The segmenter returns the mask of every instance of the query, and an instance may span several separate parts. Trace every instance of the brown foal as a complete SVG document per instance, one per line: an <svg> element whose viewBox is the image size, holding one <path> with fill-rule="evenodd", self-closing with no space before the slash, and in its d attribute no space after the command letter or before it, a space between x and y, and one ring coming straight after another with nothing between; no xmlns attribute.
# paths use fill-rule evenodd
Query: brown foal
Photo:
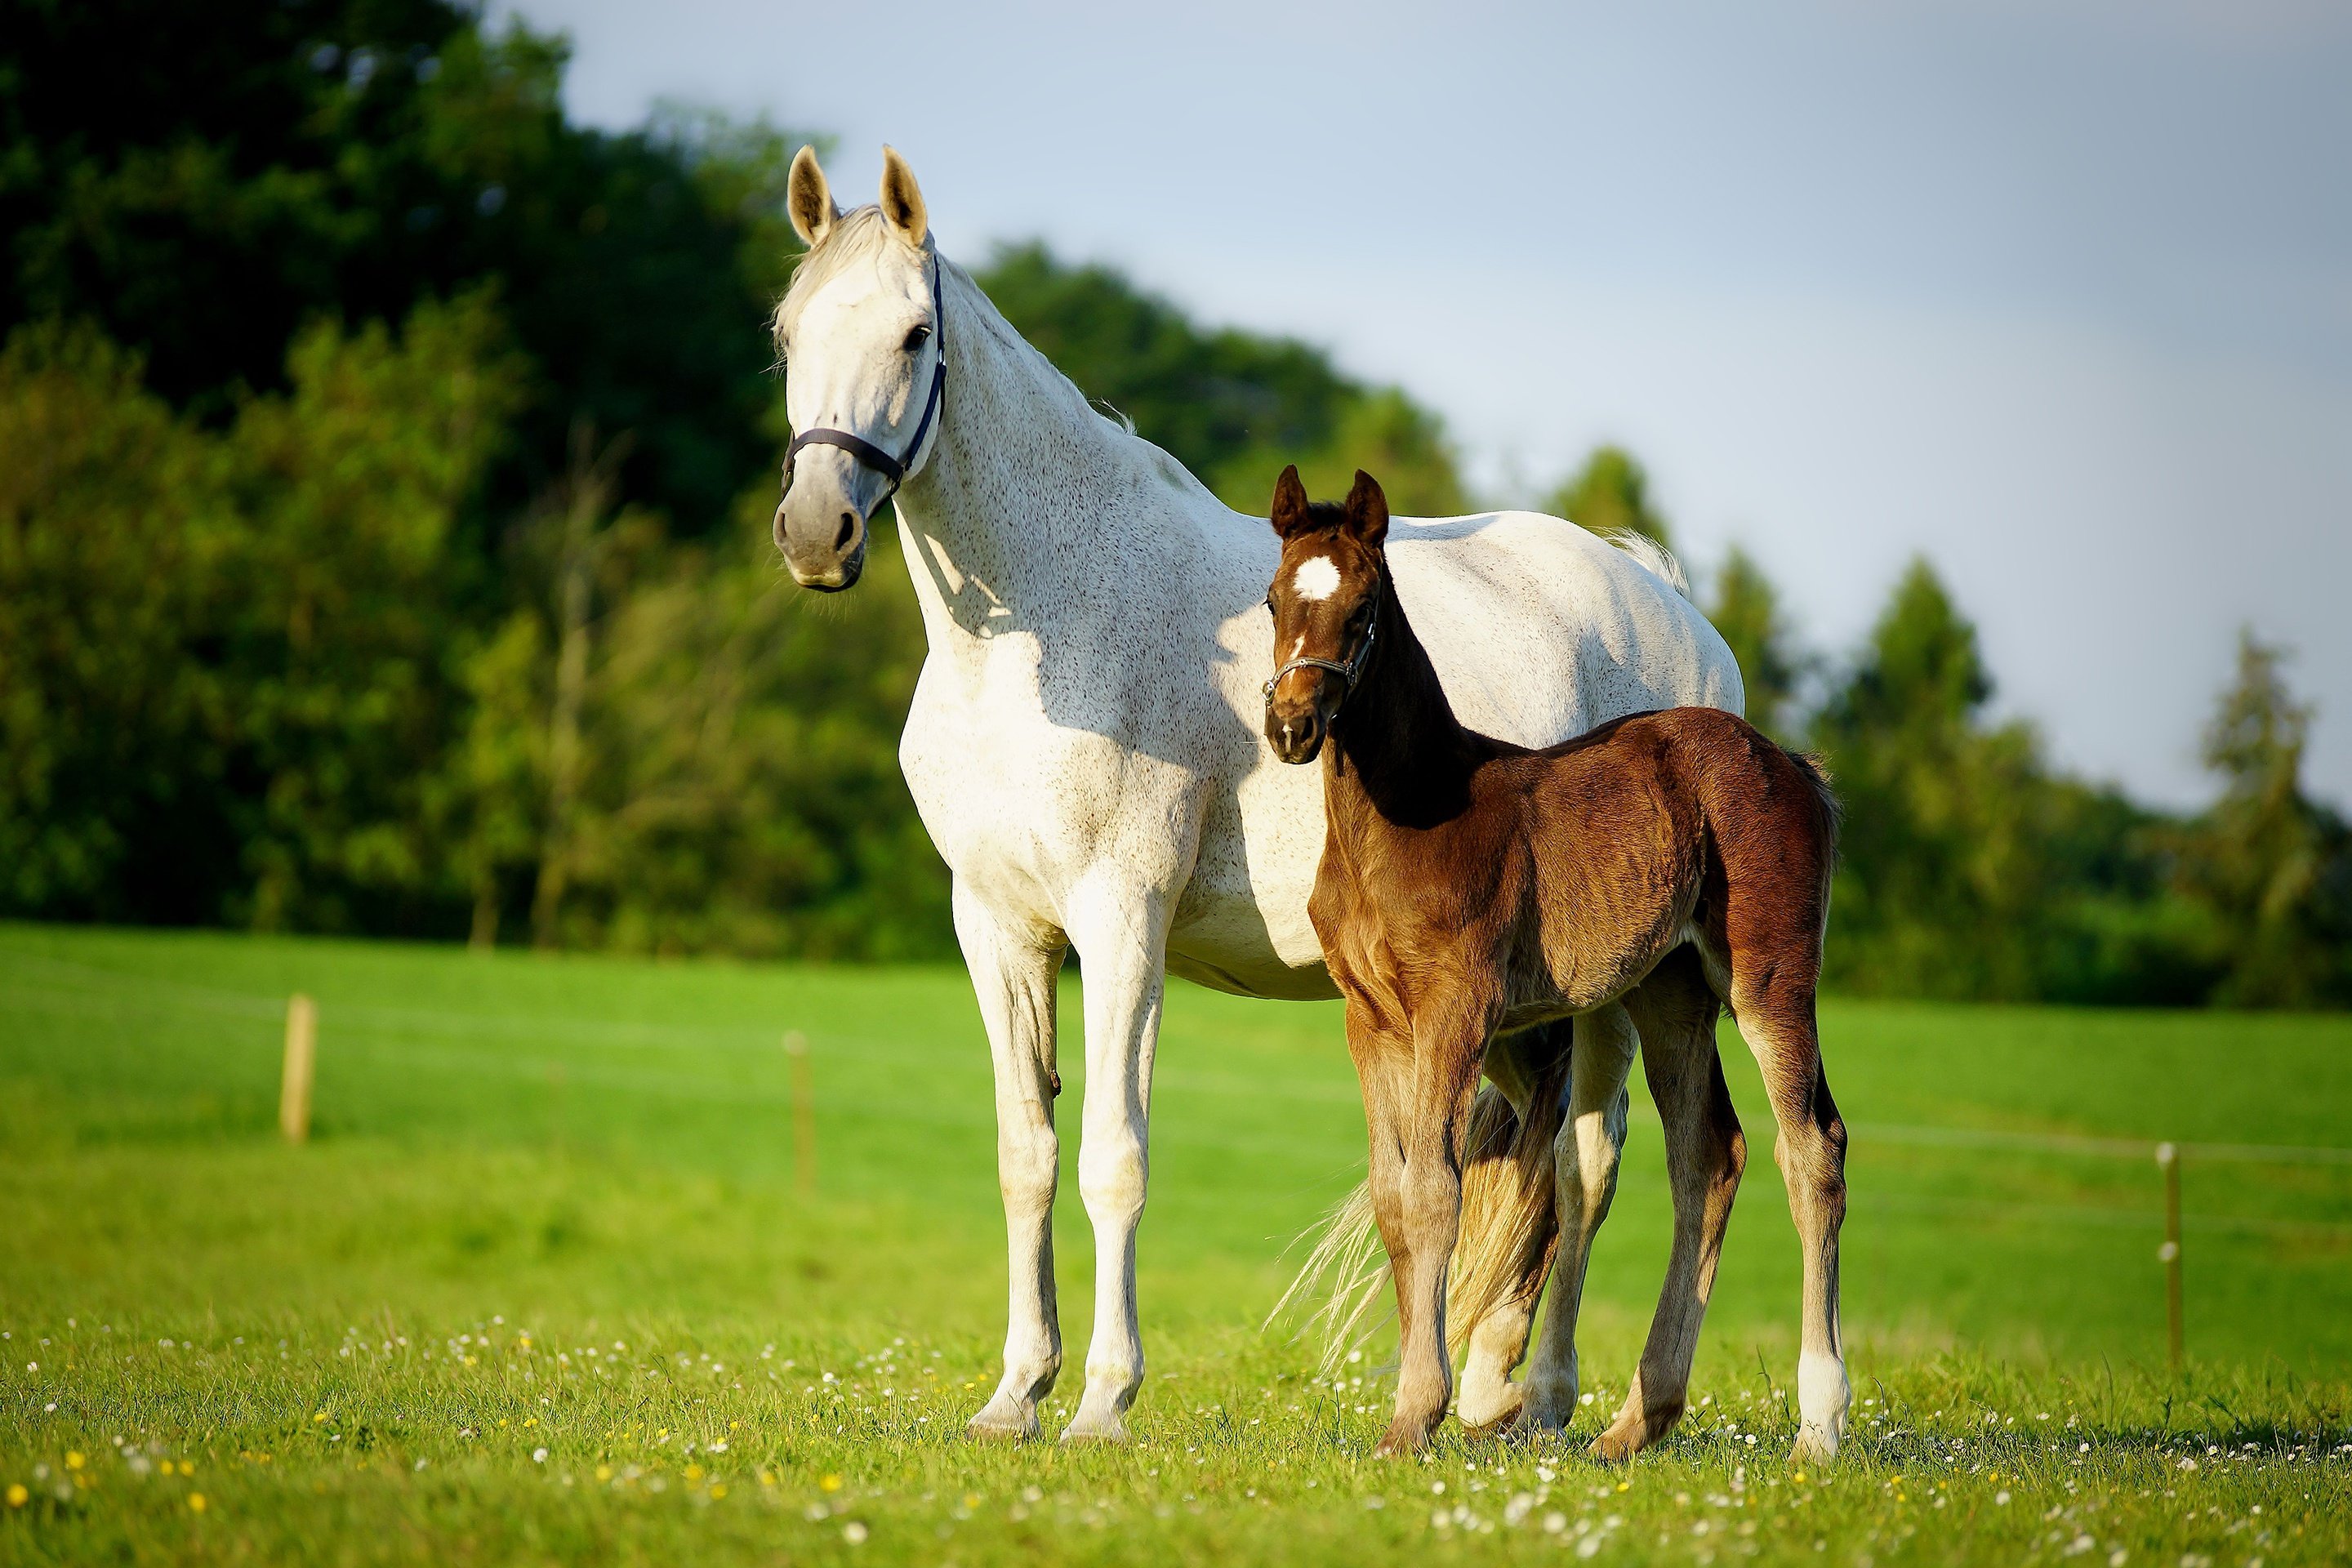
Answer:
<svg viewBox="0 0 2352 1568"><path fill-rule="evenodd" d="M1633 1021L1666 1131L1681 1223L1658 1317L1624 1406L1594 1449L1619 1459L1662 1436L1682 1414L1692 1356L1744 1152L1711 1037L1718 1002L1728 1005L1760 1067L1780 1130L1776 1148L1802 1246L1804 1275L1799 1458L1825 1460L1835 1451L1849 1399L1837 1313L1845 1133L1822 1069L1814 1013L1838 815L1823 774L1734 715L1701 707L1629 716L1555 748L1528 752L1460 725L1392 588L1384 552L1389 514L1379 485L1360 471L1344 506L1309 503L1293 468L1277 483L1271 519L1284 549L1269 597L1279 670L1266 687L1265 736L1286 763L1323 762L1328 830L1309 910L1347 1008L1348 1042L1362 1084L1370 1144L1370 1186L1397 1295L1402 1340L1398 1397L1381 1452L1419 1450L1444 1415L1453 1391L1444 1319L1446 1271L1459 1234L1462 1171L1474 1091L1496 1037L1622 1002ZM1574 1400L1571 1290L1581 1283L1582 1256L1563 1259L1519 1419L1522 1428L1562 1426ZM1561 1225L1592 1194L1579 1194L1574 1104L1557 1159Z"/></svg>

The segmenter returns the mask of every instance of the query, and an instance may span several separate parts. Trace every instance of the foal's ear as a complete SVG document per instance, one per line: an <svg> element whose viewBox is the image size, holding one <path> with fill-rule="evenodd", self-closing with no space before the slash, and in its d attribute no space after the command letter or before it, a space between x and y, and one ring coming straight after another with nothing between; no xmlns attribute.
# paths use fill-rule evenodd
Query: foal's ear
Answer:
<svg viewBox="0 0 2352 1568"><path fill-rule="evenodd" d="M927 208L911 169L893 147L884 146L884 170L880 184L879 206L887 220L909 245L920 248L929 232Z"/></svg>
<svg viewBox="0 0 2352 1568"><path fill-rule="evenodd" d="M1381 488L1368 473L1360 469L1346 501L1345 514L1348 530L1368 545L1377 547L1383 543L1389 526L1388 506Z"/></svg>
<svg viewBox="0 0 2352 1568"><path fill-rule="evenodd" d="M1270 514L1272 525L1276 534L1286 539L1309 521L1309 501L1295 464L1286 467L1276 482Z"/></svg>
<svg viewBox="0 0 2352 1568"><path fill-rule="evenodd" d="M792 226L803 244L813 248L826 237L840 214L830 195L829 184L819 165L814 148L805 144L801 147L792 163L789 174L787 209Z"/></svg>

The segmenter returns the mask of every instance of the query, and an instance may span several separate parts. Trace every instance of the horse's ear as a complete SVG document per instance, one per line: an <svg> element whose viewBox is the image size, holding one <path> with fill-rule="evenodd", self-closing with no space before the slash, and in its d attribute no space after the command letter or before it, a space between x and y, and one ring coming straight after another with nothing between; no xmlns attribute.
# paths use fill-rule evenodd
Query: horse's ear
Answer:
<svg viewBox="0 0 2352 1568"><path fill-rule="evenodd" d="M1270 512L1270 520L1275 531L1285 540L1307 522L1309 516L1309 501L1295 464L1286 467L1276 482Z"/></svg>
<svg viewBox="0 0 2352 1568"><path fill-rule="evenodd" d="M1349 531L1368 545L1377 547L1383 543L1390 524L1388 506L1381 488L1368 473L1360 469L1347 499L1345 515Z"/></svg>
<svg viewBox="0 0 2352 1568"><path fill-rule="evenodd" d="M787 207L792 227L803 243L814 249L826 236L840 215L813 147L803 144L794 157L789 173Z"/></svg>
<svg viewBox="0 0 2352 1568"><path fill-rule="evenodd" d="M893 147L884 146L884 170L880 186L879 205L887 221L908 244L919 248L929 233L927 207L910 167Z"/></svg>

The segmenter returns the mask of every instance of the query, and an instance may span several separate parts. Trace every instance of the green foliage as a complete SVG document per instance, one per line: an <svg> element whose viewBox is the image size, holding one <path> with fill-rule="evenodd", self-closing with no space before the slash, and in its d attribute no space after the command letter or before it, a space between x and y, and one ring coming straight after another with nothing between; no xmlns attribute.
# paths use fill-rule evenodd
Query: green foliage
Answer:
<svg viewBox="0 0 2352 1568"><path fill-rule="evenodd" d="M1627 450L1612 444L1595 448L1584 466L1541 503L1539 510L1569 520L1597 534L1628 532L1642 535L1670 550L1673 546L1668 522L1650 500L1648 471Z"/></svg>
<svg viewBox="0 0 2352 1568"><path fill-rule="evenodd" d="M454 542L458 514L503 439L521 377L485 300L419 307L398 342L378 324L349 335L321 325L295 342L286 395L247 399L217 436L174 416L139 387L135 363L88 330L30 329L13 337L0 372L0 455L13 479L0 510L11 605L0 631L16 774L0 806L0 840L21 846L9 904L114 918L226 920L335 930L373 922L364 905L430 890L432 853L422 834L425 771L457 720L447 664L466 571Z"/></svg>
<svg viewBox="0 0 2352 1568"><path fill-rule="evenodd" d="M1360 469L1379 479L1392 512L1405 516L1438 517L1458 515L1472 510L1440 420L1392 386L1353 396L1345 405L1328 440L1307 449L1256 447L1231 459L1215 471L1214 489L1231 506L1252 514L1267 510L1276 480L1286 465L1296 461L1309 496L1332 500L1346 495Z"/></svg>

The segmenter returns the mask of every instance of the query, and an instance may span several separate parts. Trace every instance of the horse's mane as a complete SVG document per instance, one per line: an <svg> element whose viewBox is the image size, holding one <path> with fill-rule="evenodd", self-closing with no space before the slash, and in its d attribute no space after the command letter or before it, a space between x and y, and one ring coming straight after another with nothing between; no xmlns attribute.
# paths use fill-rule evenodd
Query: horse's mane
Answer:
<svg viewBox="0 0 2352 1568"><path fill-rule="evenodd" d="M939 265L945 292L953 292L965 307L949 343L951 361L968 348L957 337L976 328L1013 362L1028 369L1033 393L1070 418L1074 430L1106 427L1149 456L1151 468L1182 487L1206 494L1205 486L1176 459L1138 434L1130 419L1095 403L1004 318L965 268L938 254L934 239L927 236L921 249ZM890 247L907 244L875 205L866 205L839 216L820 243L803 255L772 315L772 328L780 351L805 303L829 281L857 263L876 260Z"/></svg>

